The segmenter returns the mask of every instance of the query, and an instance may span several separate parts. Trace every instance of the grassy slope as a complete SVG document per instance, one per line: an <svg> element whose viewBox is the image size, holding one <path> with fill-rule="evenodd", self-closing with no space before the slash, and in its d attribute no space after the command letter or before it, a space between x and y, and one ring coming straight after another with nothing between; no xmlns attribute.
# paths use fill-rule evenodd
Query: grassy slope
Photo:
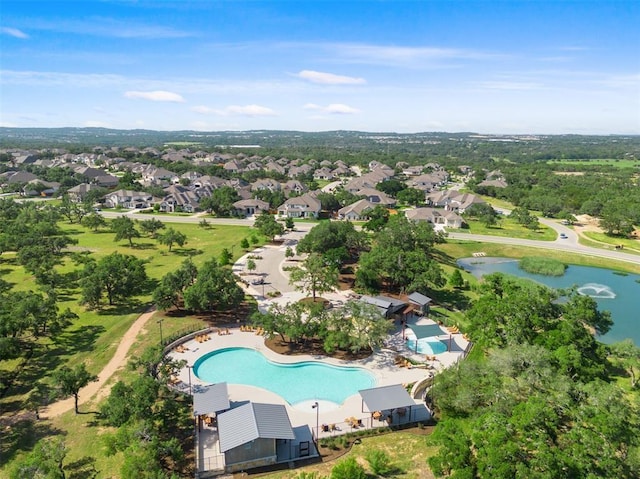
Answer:
<svg viewBox="0 0 640 479"><path fill-rule="evenodd" d="M26 366L6 396L0 400L0 409L9 412L20 410L27 395L34 383L56 368L68 363L85 362L91 372L98 373L112 357L121 338L150 300L150 295L138 297L132 305L104 311L87 311L78 304L79 290L65 290L61 297L60 310L70 307L81 317L53 342L43 338L38 344L39 353ZM113 233L103 232L94 233L80 226L64 224L64 228L78 240L77 250L89 249L97 259L116 251L146 259L148 275L156 280L175 268L188 256L192 256L195 263L200 264L209 259L218 257L223 248L233 249L235 258L243 254L238 242L249 235L249 228L242 226L217 226L204 230L197 225L181 224L178 229L188 236L188 242L183 248L175 247L171 253L150 238L134 239L134 248L129 247L128 242L113 243ZM93 414L76 416L70 412L52 421L42 421L33 428L25 420L12 429L12 434L0 435L0 452L9 464L19 450L27 450L37 437L53 433L65 435L70 447L67 462L90 456L97 457L96 467L101 473L96 477L111 477L108 471L113 471L119 459L104 457L99 443L85 440L103 430L95 425ZM16 265L11 255L3 255L0 259L0 268L6 272L4 279L14 284L17 289L30 289L34 286L32 278ZM138 354L149 345L159 341L159 328L151 321L144 330L133 347L132 354ZM164 337L176 331L194 324L197 319L168 317L162 323ZM1 362L0 366L5 372L14 370L22 360ZM68 259L58 270L63 274L77 268ZM112 382L131 373L125 370L117 373ZM89 403L81 409L92 412L97 405ZM7 470L0 468L0 476Z"/></svg>
<svg viewBox="0 0 640 479"><path fill-rule="evenodd" d="M553 229L544 225L540 224L540 228L536 231L525 228L513 220L507 217L503 217L496 226L487 227L479 221L475 220L465 220L470 227L466 229L451 230L456 233L466 233L487 235L535 240L552 241L556 239L557 235Z"/></svg>

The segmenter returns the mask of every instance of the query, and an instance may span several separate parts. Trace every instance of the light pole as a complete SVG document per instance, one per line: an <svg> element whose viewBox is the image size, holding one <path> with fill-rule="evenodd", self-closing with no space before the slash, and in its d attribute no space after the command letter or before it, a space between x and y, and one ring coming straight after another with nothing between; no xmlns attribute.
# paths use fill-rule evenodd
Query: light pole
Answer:
<svg viewBox="0 0 640 479"><path fill-rule="evenodd" d="M162 326L163 319L158 319L157 322L158 325L159 323L160 339L160 343L161 347L163 345L163 341Z"/></svg>
<svg viewBox="0 0 640 479"><path fill-rule="evenodd" d="M318 448L319 430L319 404L317 401L312 405L312 409L316 409L316 432L315 436L316 442L316 448Z"/></svg>
<svg viewBox="0 0 640 479"><path fill-rule="evenodd" d="M192 366L188 365L186 366L188 370L189 390L189 394L192 395L192 389L191 372Z"/></svg>

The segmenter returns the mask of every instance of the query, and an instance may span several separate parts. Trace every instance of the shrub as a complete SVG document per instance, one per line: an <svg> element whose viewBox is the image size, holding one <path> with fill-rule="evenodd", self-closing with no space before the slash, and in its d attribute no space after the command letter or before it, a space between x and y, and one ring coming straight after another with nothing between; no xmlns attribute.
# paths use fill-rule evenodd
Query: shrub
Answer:
<svg viewBox="0 0 640 479"><path fill-rule="evenodd" d="M330 479L366 479L367 475L363 467L358 463L354 457L350 457L336 464L331 471Z"/></svg>
<svg viewBox="0 0 640 479"><path fill-rule="evenodd" d="M393 469L389 456L383 451L379 450L369 450L366 455L366 459L371 469L376 475L385 476L391 473Z"/></svg>
<svg viewBox="0 0 640 479"><path fill-rule="evenodd" d="M549 276L560 276L564 275L567 265L557 260L549 258L539 257L524 257L519 262L520 269L533 274L539 274Z"/></svg>

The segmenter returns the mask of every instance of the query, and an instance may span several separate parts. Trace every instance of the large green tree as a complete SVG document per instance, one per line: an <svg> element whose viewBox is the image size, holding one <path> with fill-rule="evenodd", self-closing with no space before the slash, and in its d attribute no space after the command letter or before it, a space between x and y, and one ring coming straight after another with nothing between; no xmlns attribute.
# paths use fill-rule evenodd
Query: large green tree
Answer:
<svg viewBox="0 0 640 479"><path fill-rule="evenodd" d="M74 399L74 409L76 414L79 414L78 404L79 398L79 393L80 389L88 385L89 383L98 380L97 376L92 374L87 371L84 362L71 368L64 366L57 370L52 375L54 382L62 394L66 396L73 395Z"/></svg>
<svg viewBox="0 0 640 479"><path fill-rule="evenodd" d="M272 240L277 236L283 234L285 230L284 226L280 223L276 221L275 217L266 211L265 211L257 217L254 224L254 227L257 228L260 233L265 236Z"/></svg>
<svg viewBox="0 0 640 479"><path fill-rule="evenodd" d="M125 239L129 241L129 245L133 247L133 238L136 238L140 237L140 232L136 228L135 222L129 217L124 215L119 217L112 220L111 224L111 228L115 235L114 241L119 241Z"/></svg>
<svg viewBox="0 0 640 479"><path fill-rule="evenodd" d="M323 257L318 254L310 254L304 261L301 267L295 267L290 270L290 274L289 283L293 285L299 291L310 293L315 302L317 294L333 291L339 285L339 274L337 268L331 264L327 264Z"/></svg>
<svg viewBox="0 0 640 479"><path fill-rule="evenodd" d="M119 301L143 292L146 288L148 279L143 261L131 255L125 255L115 252L96 261L91 261L86 264L83 273L82 302L90 307L99 307L103 296L107 296L108 304L112 305Z"/></svg>
<svg viewBox="0 0 640 479"><path fill-rule="evenodd" d="M237 284L235 276L229 269L219 266L214 259L208 261L199 269L198 274L197 281L184 291L184 302L186 308L198 311L204 311L227 310L238 306L244 298L244 292Z"/></svg>

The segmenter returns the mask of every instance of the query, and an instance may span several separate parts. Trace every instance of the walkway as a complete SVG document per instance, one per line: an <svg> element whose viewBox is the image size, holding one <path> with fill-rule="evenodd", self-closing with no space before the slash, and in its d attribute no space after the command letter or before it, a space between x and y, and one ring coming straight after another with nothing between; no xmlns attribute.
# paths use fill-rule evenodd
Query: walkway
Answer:
<svg viewBox="0 0 640 479"><path fill-rule="evenodd" d="M146 312L139 316L122 338L114 355L111 359L99 374L97 381L91 383L79 391L79 405L86 403L95 396L98 401L106 396L111 391L111 385L106 386L106 383L116 371L125 367L127 363L129 350L140 332L149 319L155 314L155 308L151 308ZM74 398L72 397L62 400L53 403L41 410L40 415L44 419L58 416L74 408Z"/></svg>

